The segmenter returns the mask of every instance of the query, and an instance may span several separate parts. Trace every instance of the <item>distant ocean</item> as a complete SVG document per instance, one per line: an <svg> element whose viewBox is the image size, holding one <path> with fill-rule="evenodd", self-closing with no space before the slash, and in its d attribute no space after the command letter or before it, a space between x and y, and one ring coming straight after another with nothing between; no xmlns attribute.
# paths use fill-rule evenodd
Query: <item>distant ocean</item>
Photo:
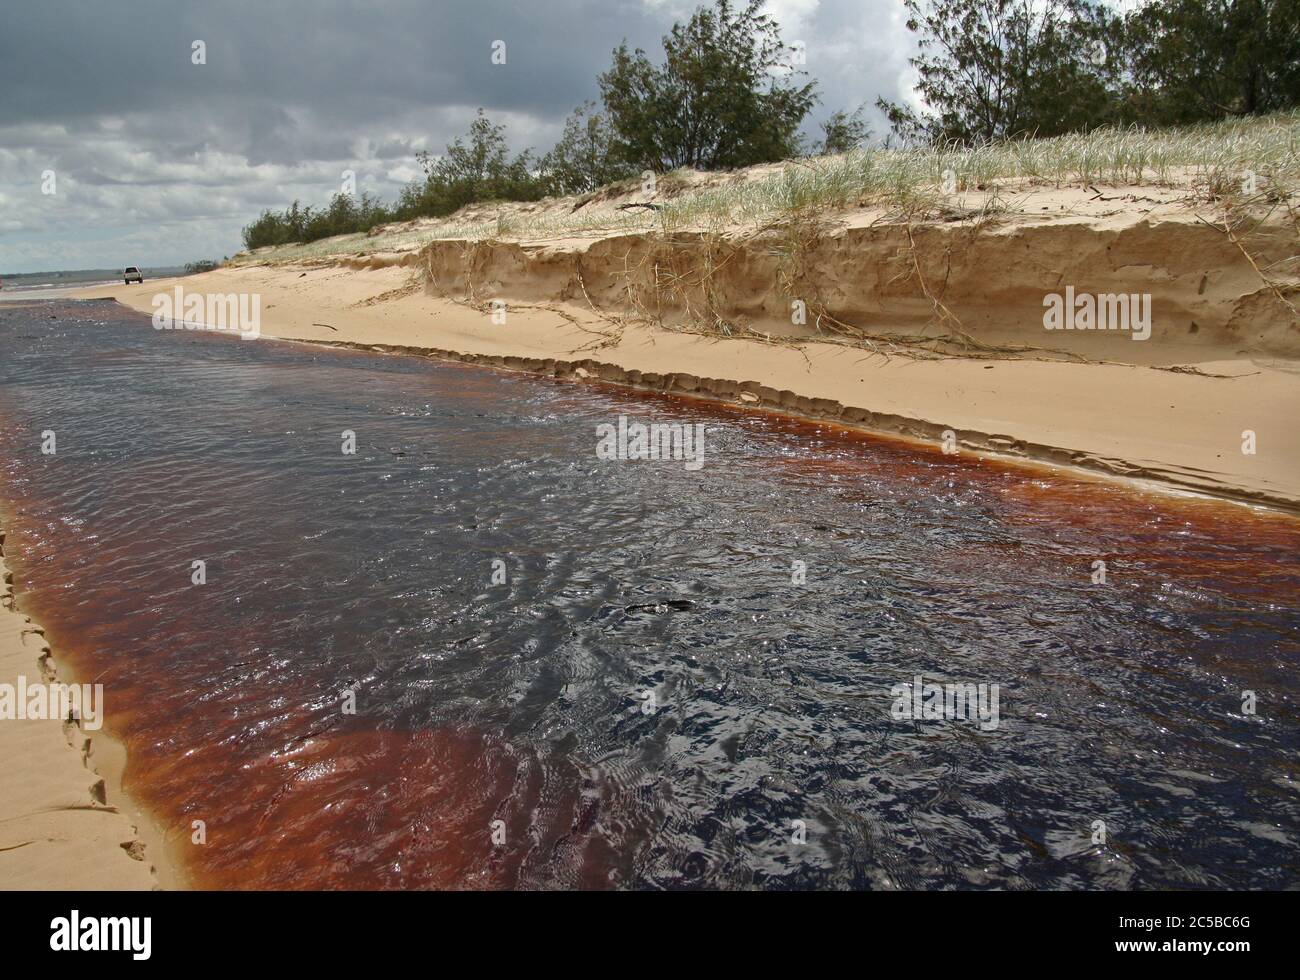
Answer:
<svg viewBox="0 0 1300 980"><path fill-rule="evenodd" d="M3 294L14 292L82 287L121 281L123 269L98 269L94 270L78 270L56 271L16 274L0 273ZM183 275L185 271L183 267L142 267L142 272L146 280Z"/></svg>

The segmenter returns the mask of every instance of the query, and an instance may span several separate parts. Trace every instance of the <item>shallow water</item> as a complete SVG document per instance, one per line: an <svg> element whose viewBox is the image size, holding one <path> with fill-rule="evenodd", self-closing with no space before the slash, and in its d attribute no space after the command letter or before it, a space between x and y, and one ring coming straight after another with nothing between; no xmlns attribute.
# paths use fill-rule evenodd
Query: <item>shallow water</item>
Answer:
<svg viewBox="0 0 1300 980"><path fill-rule="evenodd" d="M146 318L101 303L0 309L0 480L21 600L82 678L105 683L109 725L129 746L128 788L155 812L198 885L229 887L727 887L983 888L1290 887L1300 885L1300 677L1300 521L1221 503L1176 498L970 459L723 406L428 361L151 329ZM596 459L596 426L619 418L705 424L705 467ZM896 720L893 688L914 679L999 685L997 728L966 719ZM41 455L41 431L56 431L57 454ZM341 453L342 430L356 431L357 454ZM191 584L193 560L206 561L207 584ZM206 844L190 844L193 820L205 821ZM493 560L505 562L507 584L492 585ZM1107 562L1107 584L1093 584L1093 561ZM1255 691L1256 714L1243 714L1243 691ZM806 563L806 583L792 584L793 562Z"/></svg>

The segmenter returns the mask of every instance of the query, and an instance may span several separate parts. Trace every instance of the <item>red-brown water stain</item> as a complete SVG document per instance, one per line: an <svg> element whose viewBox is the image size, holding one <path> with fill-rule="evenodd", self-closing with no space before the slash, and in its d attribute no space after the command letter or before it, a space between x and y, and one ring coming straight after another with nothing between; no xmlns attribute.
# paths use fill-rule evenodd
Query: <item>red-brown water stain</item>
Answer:
<svg viewBox="0 0 1300 980"><path fill-rule="evenodd" d="M206 820L206 844L194 845L189 864L200 887L272 889L391 888L500 888L513 886L535 846L526 820L538 801L523 795L520 774L530 764L508 746L480 732L437 729L416 732L354 731L313 735L284 751L247 758L223 757L221 746L198 751L173 773L151 773L154 800L186 820ZM208 774L209 786L195 786L191 776L195 767Z"/></svg>
<svg viewBox="0 0 1300 980"><path fill-rule="evenodd" d="M264 669L239 671L257 659L255 636L231 630L225 650L251 649L251 654L225 654L229 683L213 683L212 666L184 656L187 646L203 648L202 623L172 617L155 641L175 656L144 649L113 656L115 619L110 610L139 600L128 588L107 578L96 581L96 604L63 601L87 553L58 525L38 526L19 517L9 519L10 557L17 565L24 610L51 626L47 633L61 660L80 680L104 684L109 730L129 747L123 788L151 813L193 886L220 889L515 888L523 878L542 886L558 881L600 887L609 881L582 872L600 804L583 794L583 773L561 753L545 758L472 727L379 731L342 712L341 702L313 710L301 706L334 698L335 692L289 683ZM56 548L57 562L22 563L18 543L28 555ZM10 500L12 514L32 513L30 506Z"/></svg>

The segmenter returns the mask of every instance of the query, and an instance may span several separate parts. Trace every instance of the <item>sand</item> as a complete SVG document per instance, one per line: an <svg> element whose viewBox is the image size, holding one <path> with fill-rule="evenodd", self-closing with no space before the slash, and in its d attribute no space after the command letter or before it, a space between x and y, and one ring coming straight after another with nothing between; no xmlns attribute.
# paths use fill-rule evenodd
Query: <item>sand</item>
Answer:
<svg viewBox="0 0 1300 980"><path fill-rule="evenodd" d="M0 805L0 889L147 890L158 884L148 852L130 817L124 811L115 775L101 775L112 767L102 760L111 745L105 730L87 731L58 719L44 720L22 718L0 720ZM60 674L51 660L43 629L16 608L11 575L0 552L0 572L4 579L4 592L0 596L0 684L18 686L20 674L29 685L55 680L69 682L66 671Z"/></svg>

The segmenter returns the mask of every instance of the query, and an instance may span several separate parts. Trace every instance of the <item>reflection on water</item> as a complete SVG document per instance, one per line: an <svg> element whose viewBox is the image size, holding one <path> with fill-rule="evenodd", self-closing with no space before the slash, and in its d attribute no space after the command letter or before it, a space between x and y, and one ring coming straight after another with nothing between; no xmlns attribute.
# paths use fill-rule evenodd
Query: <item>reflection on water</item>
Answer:
<svg viewBox="0 0 1300 980"><path fill-rule="evenodd" d="M9 501L21 599L81 675L105 683L109 727L129 744L128 788L157 813L200 885L232 887L1277 887L1297 885L1300 522L1209 501L1173 501L1104 484L984 463L719 406L426 361L151 330L146 319L101 303L0 310L0 494ZM596 426L619 417L706 424L706 467L596 459ZM914 679L1000 685L1000 724L989 732L963 720L896 721L892 689ZM40 455L41 431L57 432L57 455ZM207 844L189 845L193 820L205 821ZM341 453L343 430L356 432L357 455ZM206 561L206 585L191 584L193 561ZM1096 560L1107 562L1107 584L1092 584ZM494 559L505 563L506 583L492 585ZM1242 714L1245 691L1255 691L1257 714Z"/></svg>

